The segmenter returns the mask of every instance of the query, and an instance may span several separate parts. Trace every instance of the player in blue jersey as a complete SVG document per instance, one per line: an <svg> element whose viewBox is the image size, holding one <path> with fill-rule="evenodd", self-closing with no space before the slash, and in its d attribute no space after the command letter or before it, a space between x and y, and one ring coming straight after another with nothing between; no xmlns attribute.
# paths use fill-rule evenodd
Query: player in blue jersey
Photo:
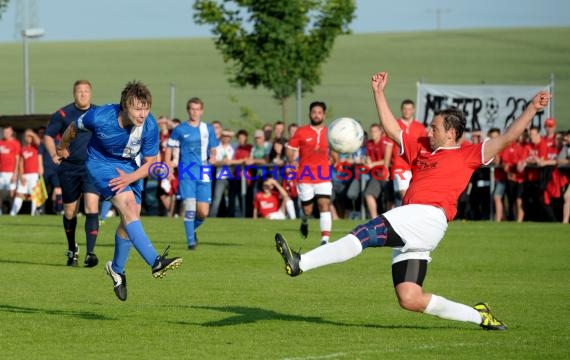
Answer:
<svg viewBox="0 0 570 360"><path fill-rule="evenodd" d="M215 161L216 155L216 148L219 144L213 126L202 122L201 118L204 110L204 105L201 99L195 97L188 100L186 108L190 119L174 129L167 143L168 147L165 154L167 161L172 158L172 148L180 148L178 171L179 183L179 191L183 200L184 214L184 223L187 241L188 249L194 250L197 244L195 232L205 220L209 212L212 191L211 180L215 173L212 165Z"/></svg>
<svg viewBox="0 0 570 360"><path fill-rule="evenodd" d="M110 200L119 213L121 221L115 234L115 250L113 260L106 263L106 271L112 279L115 293L120 300L125 301L127 296L125 269L131 246L135 248L151 268L153 277L162 278L165 272L181 265L182 258L166 258L168 248L160 257L145 232L140 220L141 198L143 180L149 173L150 166L156 162L159 149L158 125L150 112L152 97L147 87L140 82L133 81L128 83L122 92L120 104L110 104L93 109L70 125L64 134L58 149L58 155L65 158L69 157L68 147L77 134L90 130L92 136L87 148L87 174L103 198ZM142 161L142 166L137 163L139 156Z"/></svg>
<svg viewBox="0 0 570 360"><path fill-rule="evenodd" d="M96 189L87 177L85 165L87 145L91 137L91 133L87 132L80 134L70 145L71 156L62 160L56 153L55 138L63 134L68 126L86 112L96 106L91 104L92 88L91 83L87 80L77 80L73 87L74 102L65 106L54 113L47 127L45 137L45 145L48 153L54 163L58 165L58 178L62 190L63 212L63 225L68 244L67 259L67 266L78 266L79 249L75 237L80 200L83 194L85 216L86 254L84 267L95 267L98 263L98 259L94 252L99 227L98 218L99 196Z"/></svg>

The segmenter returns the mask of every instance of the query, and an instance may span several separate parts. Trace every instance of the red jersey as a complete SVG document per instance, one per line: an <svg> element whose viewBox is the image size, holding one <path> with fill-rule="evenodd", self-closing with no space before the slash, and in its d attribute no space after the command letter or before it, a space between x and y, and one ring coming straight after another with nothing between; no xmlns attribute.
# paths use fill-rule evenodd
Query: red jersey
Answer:
<svg viewBox="0 0 570 360"><path fill-rule="evenodd" d="M38 148L30 144L31 145L26 145L22 147L20 155L23 162L23 174L34 174L39 173L39 163Z"/></svg>
<svg viewBox="0 0 570 360"><path fill-rule="evenodd" d="M297 169L296 178L299 183L319 183L331 181L331 173L329 163L329 147L327 137L327 128L323 127L316 129L310 125L306 125L299 128L294 135L289 141L287 147L298 150L299 154L299 168Z"/></svg>
<svg viewBox="0 0 570 360"><path fill-rule="evenodd" d="M427 133L425 126L416 120L414 120L408 125L401 119L396 120L403 132L411 137L416 139L421 137L425 137ZM404 171L411 170L410 166L400 155L400 148L397 143L393 143L394 145L392 150L391 163L391 169L396 169L400 174ZM394 173L391 174L394 176Z"/></svg>
<svg viewBox="0 0 570 360"><path fill-rule="evenodd" d="M403 200L403 204L421 204L430 205L441 208L445 211L446 216L449 222L454 218L457 212L457 201L459 196L465 189L474 171L483 164L482 153L482 144L466 145L448 148L442 148L432 151L427 137L416 138L409 134L402 133L403 142L402 144L404 153L401 157L411 165L412 173L412 180Z"/></svg>
<svg viewBox="0 0 570 360"><path fill-rule="evenodd" d="M526 151L526 157L522 159L528 159L529 161L533 161L536 159L546 159L547 152L546 143L542 141L537 144L530 143L525 145ZM525 180L533 182L535 181L539 181L541 176L542 170L541 168L537 168L535 164L529 164L525 169Z"/></svg>
<svg viewBox="0 0 570 360"><path fill-rule="evenodd" d="M544 136L541 141L545 143L546 151L546 155L545 159L548 160L556 160L561 149L559 148L558 147L555 136L551 137Z"/></svg>
<svg viewBox="0 0 570 360"><path fill-rule="evenodd" d="M238 160L247 159L249 158L252 151L253 146L250 144L245 144L241 145L238 145L236 149L235 150L234 156L234 160ZM236 167L236 171L235 173L236 179L241 179L241 171L242 166L238 166Z"/></svg>
<svg viewBox="0 0 570 360"><path fill-rule="evenodd" d="M270 214L279 210L279 204L280 202L278 193L273 192L266 196L265 193L260 191L260 192L256 193L254 201L254 207L258 212L259 216L266 218Z"/></svg>
<svg viewBox="0 0 570 360"><path fill-rule="evenodd" d="M507 179L519 183L524 183L524 172L519 172L517 166L518 162L526 159L527 155L527 150L524 144L517 141L511 144L504 149L501 153L501 161L504 165L507 170Z"/></svg>
<svg viewBox="0 0 570 360"><path fill-rule="evenodd" d="M17 172L16 165L16 157L20 154L21 148L20 142L14 138L7 140L0 140L0 172L5 172L12 173Z"/></svg>
<svg viewBox="0 0 570 360"><path fill-rule="evenodd" d="M392 143L390 139L384 135L383 135L376 144L373 140L368 140L366 144L366 156L369 157L372 162L376 162L380 161L384 159L385 151L387 145Z"/></svg>

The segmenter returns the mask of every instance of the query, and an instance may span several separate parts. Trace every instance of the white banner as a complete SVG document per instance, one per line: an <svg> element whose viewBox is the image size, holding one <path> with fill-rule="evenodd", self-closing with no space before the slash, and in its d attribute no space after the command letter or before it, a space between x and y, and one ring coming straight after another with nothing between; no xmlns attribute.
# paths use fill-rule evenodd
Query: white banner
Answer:
<svg viewBox="0 0 570 360"><path fill-rule="evenodd" d="M418 83L418 90L416 108L416 118L422 123L427 126L432 119L435 112L451 107L455 107L465 112L467 121L467 131L481 130L484 137L489 129L495 127L503 130L515 120L524 110L529 102L536 93L542 90L551 91L551 86L519 86L497 85L445 85ZM532 126L537 126L542 129L544 121L550 117L550 107L536 114L532 122Z"/></svg>

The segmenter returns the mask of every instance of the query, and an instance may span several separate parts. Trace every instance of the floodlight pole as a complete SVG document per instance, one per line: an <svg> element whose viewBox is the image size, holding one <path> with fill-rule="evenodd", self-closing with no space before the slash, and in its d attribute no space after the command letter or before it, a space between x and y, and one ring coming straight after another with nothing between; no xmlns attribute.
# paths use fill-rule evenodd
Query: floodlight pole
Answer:
<svg viewBox="0 0 570 360"><path fill-rule="evenodd" d="M38 38L44 35L45 33L44 29L40 28L31 28L22 30L23 48L23 56L24 78L24 95L25 111L25 115L30 114L30 95L29 72L29 62L28 39L31 38Z"/></svg>

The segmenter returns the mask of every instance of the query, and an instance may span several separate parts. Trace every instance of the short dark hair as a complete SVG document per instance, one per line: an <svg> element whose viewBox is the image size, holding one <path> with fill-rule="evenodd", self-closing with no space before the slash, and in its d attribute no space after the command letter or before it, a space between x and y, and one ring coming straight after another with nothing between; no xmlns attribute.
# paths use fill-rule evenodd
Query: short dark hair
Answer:
<svg viewBox="0 0 570 360"><path fill-rule="evenodd" d="M237 137L239 137L241 135L246 135L244 136L248 137L248 133L245 129L241 129L237 131L236 136Z"/></svg>
<svg viewBox="0 0 570 360"><path fill-rule="evenodd" d="M309 109L311 112L314 107L321 107L325 113L327 108L325 103L321 101L315 101L310 104Z"/></svg>
<svg viewBox="0 0 570 360"><path fill-rule="evenodd" d="M200 98L196 97L192 97L187 101L186 108L188 111L190 108L190 104L199 104L203 110L204 106L204 103Z"/></svg>
<svg viewBox="0 0 570 360"><path fill-rule="evenodd" d="M400 109L401 108L405 107L403 106L406 105L411 105L415 107L415 104L413 100L409 99L406 99L402 101Z"/></svg>
<svg viewBox="0 0 570 360"><path fill-rule="evenodd" d="M452 128L456 131L456 136L455 141L457 141L462 137L466 127L466 120L464 112L456 108L448 108L450 109L441 110L436 113L434 117L436 116L440 116L444 119L443 125L446 132Z"/></svg>
<svg viewBox="0 0 570 360"><path fill-rule="evenodd" d="M501 132L501 130L499 128L495 127L488 129L487 136L488 136L492 133L496 133L500 134Z"/></svg>
<svg viewBox="0 0 570 360"><path fill-rule="evenodd" d="M143 105L147 105L150 109L152 105L152 96L148 88L141 81L133 80L126 85L121 94L120 107L121 110L126 110L128 106L134 103L135 99L140 101Z"/></svg>

